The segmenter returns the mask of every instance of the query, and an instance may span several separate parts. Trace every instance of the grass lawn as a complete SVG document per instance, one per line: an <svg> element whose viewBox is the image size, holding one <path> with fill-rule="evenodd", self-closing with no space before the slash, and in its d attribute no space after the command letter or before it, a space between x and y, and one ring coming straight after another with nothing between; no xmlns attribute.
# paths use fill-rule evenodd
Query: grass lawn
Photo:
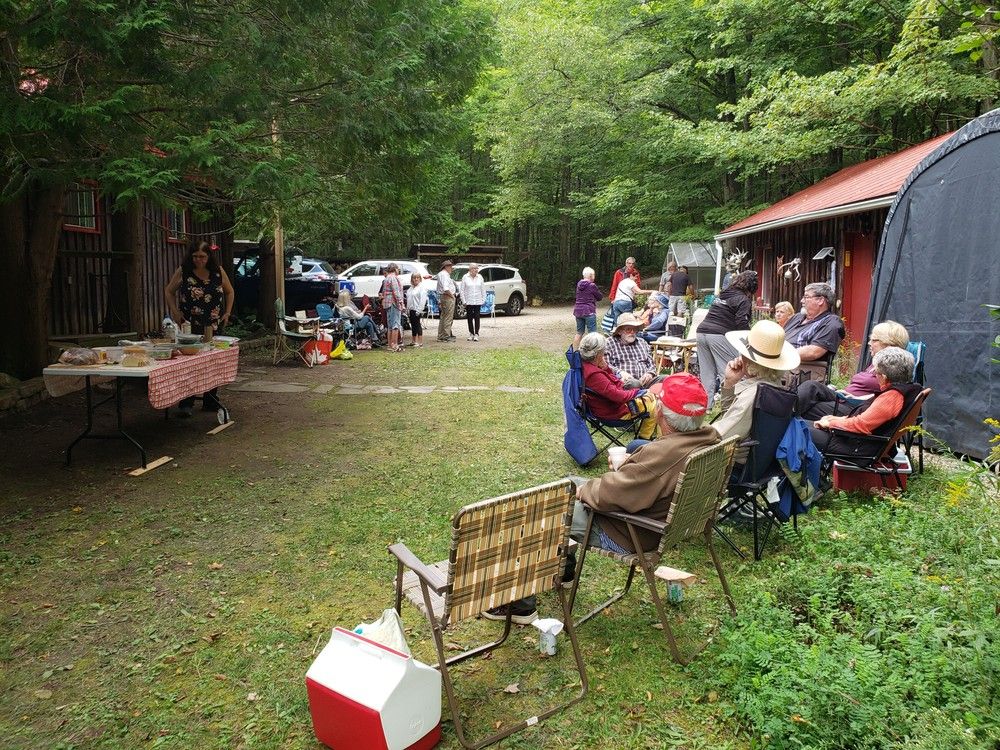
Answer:
<svg viewBox="0 0 1000 750"><path fill-rule="evenodd" d="M138 478L82 467L57 478L61 491L44 497L37 483L3 465L6 490L0 534L0 735L3 748L314 748L303 673L335 624L351 628L391 605L394 568L384 548L399 539L429 563L447 554L449 518L464 504L574 473L598 475L599 466L581 472L562 449L561 357L526 348L442 353L441 348L356 357L346 378L355 383L488 386L484 390L393 395L244 394L243 420L209 446L182 447L175 463ZM801 522L801 538L785 534L760 563L745 563L719 547L741 614L725 621L709 649L686 670L674 665L641 585L614 609L580 629L592 689L585 702L499 745L511 748L1000 748L1000 551L995 488L949 486L954 474L930 467L902 500L832 496ZM461 668L457 685L475 737L505 716L523 718L551 691L572 691L571 649L561 636L557 658L539 657L536 629L517 629L503 650ZM677 565L704 576L677 611L685 644L704 634L724 608L704 547L694 544L678 552ZM429 632L413 608L403 607L411 647L424 661L433 661ZM617 573L589 559L584 594L595 598L619 581ZM464 648L500 626L482 620L449 635L449 642ZM496 390L504 384L543 389L522 394ZM448 721L442 748L459 747ZM555 599L542 600L542 616L556 614Z"/></svg>

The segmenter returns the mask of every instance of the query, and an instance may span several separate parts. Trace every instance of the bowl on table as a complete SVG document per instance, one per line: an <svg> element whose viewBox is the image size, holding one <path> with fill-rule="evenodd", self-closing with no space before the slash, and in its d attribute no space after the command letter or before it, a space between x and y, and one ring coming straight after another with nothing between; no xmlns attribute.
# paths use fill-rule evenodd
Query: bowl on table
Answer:
<svg viewBox="0 0 1000 750"><path fill-rule="evenodd" d="M149 355L152 360L162 361L172 359L174 347L171 345L157 345L149 349Z"/></svg>
<svg viewBox="0 0 1000 750"><path fill-rule="evenodd" d="M203 351L203 344L199 342L195 343L183 344L178 344L177 350L183 355L193 355L198 354Z"/></svg>
<svg viewBox="0 0 1000 750"><path fill-rule="evenodd" d="M177 345L188 346L201 343L203 339L203 334L177 334Z"/></svg>

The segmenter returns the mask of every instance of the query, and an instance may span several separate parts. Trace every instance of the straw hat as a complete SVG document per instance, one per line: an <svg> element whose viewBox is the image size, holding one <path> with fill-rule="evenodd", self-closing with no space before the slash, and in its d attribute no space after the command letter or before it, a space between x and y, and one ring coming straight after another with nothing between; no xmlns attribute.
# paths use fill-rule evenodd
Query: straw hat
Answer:
<svg viewBox="0 0 1000 750"><path fill-rule="evenodd" d="M644 327L644 324L638 317L631 313L623 313L618 318L615 325L611 331L611 335L613 336L617 333L618 329L624 326L634 327L638 330Z"/></svg>
<svg viewBox="0 0 1000 750"><path fill-rule="evenodd" d="M750 330L731 331L725 334L727 339L737 350L740 354L755 363L774 370L783 371L792 370L800 365L800 357L796 349L786 342L784 330L779 324L768 320L758 321Z"/></svg>

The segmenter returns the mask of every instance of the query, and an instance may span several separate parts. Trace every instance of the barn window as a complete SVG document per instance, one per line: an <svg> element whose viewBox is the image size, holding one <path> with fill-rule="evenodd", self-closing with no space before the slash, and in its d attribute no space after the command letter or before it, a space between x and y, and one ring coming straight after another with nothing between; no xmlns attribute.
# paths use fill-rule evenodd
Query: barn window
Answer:
<svg viewBox="0 0 1000 750"><path fill-rule="evenodd" d="M99 203L96 183L87 181L70 185L64 199L64 228L69 231L99 233Z"/></svg>

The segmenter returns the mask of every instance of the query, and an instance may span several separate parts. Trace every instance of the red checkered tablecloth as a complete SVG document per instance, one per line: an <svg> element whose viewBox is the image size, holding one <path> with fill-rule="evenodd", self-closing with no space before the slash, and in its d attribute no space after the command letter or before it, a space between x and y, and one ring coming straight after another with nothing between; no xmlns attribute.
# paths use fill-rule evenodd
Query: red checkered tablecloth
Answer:
<svg viewBox="0 0 1000 750"><path fill-rule="evenodd" d="M149 400L154 409L165 409L176 404L184 398L201 394L219 386L235 381L238 369L239 350L235 346L227 349L213 350L190 356L184 356L158 363L152 367L149 373L148 390Z"/></svg>

